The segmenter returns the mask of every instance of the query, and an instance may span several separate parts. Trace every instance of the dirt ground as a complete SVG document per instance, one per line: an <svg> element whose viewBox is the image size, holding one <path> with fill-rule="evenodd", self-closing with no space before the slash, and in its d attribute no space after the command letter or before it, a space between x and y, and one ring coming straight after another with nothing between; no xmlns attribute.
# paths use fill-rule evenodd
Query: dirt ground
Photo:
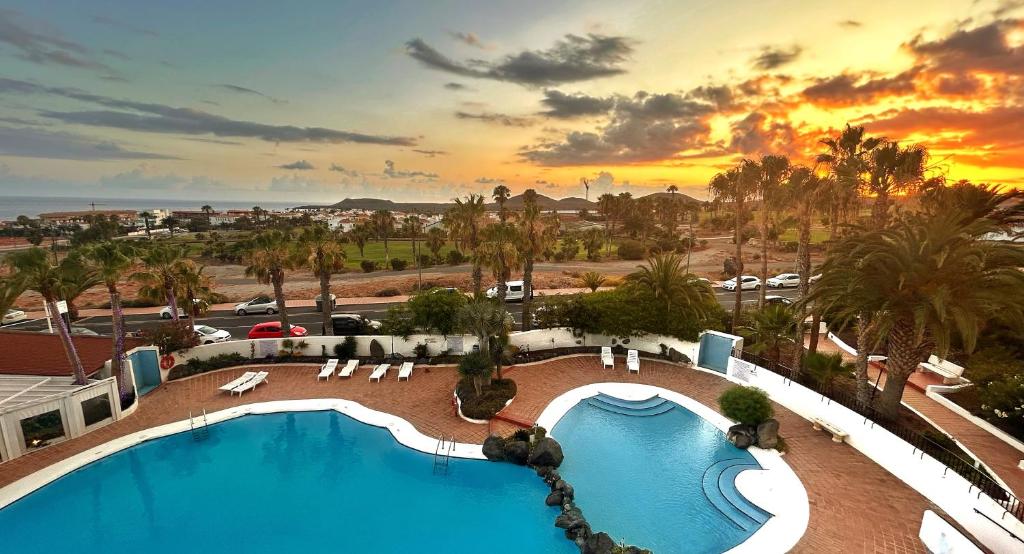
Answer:
<svg viewBox="0 0 1024 554"><path fill-rule="evenodd" d="M616 280L636 270L641 261L610 260L598 262L540 262L535 265L534 288L540 289L575 288L580 286L578 276L588 271L596 271L610 278L609 284L615 284ZM340 298L375 296L388 289L397 289L401 295L414 292L418 278L415 268L402 271L381 271L370 273L352 271L336 275L332 279L331 291ZM228 302L243 301L259 294L272 294L271 286L260 284L244 274L244 267L240 265L212 263L207 260L206 273L213 278L215 291L226 296ZM690 261L691 272L715 281L728 277L722 274L723 262L734 253L734 246L726 239L711 239L706 249L691 252ZM449 286L468 291L471 287L470 265L463 264L458 266L436 266L422 270L422 278L425 286ZM319 292L318 280L307 271L290 271L286 278L285 289L288 299L313 299ZM769 251L769 274L795 270L795 253ZM104 287L95 287L82 295L76 302L78 308L100 307L110 301ZM756 274L760 269L757 248L748 245L744 249L745 274ZM16 305L21 308L38 309L42 301L37 294L29 292L22 295ZM126 280L119 285L125 300L135 299L139 287L137 283ZM489 287L495 280L485 271L484 283Z"/></svg>

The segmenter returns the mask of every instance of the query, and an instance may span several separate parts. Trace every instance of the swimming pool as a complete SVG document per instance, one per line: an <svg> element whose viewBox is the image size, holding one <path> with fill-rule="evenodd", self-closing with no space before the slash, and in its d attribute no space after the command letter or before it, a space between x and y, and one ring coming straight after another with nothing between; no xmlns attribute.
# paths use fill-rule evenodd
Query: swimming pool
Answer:
<svg viewBox="0 0 1024 554"><path fill-rule="evenodd" d="M663 553L725 552L751 537L772 515L750 502L736 489L735 479L742 471L762 469L753 456L728 442L721 430L693 412L660 396L650 394L630 401L598 392L581 400L560 418L551 433L562 445L566 458L559 472L575 489L577 503L593 528L607 532L615 539Z"/></svg>
<svg viewBox="0 0 1024 554"><path fill-rule="evenodd" d="M578 552L552 524L558 510L543 505L548 489L531 471L513 465L452 458L447 476L433 474L433 457L400 445L386 429L370 426L333 411L249 415L211 426L208 439L194 442L189 433L180 433L147 442L101 459L63 477L0 510L3 551L13 553L74 551L79 553L122 552L129 548L149 554L191 552L474 552Z"/></svg>

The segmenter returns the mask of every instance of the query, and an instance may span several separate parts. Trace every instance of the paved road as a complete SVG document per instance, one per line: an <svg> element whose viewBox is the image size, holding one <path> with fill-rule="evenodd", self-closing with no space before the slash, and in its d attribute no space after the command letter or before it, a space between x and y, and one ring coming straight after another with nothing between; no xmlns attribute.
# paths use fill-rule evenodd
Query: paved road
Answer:
<svg viewBox="0 0 1024 554"><path fill-rule="evenodd" d="M258 323L277 320L277 316L264 314L239 316L230 311L211 311L206 317L200 318L196 322L229 331L234 338L244 338L252 326ZM310 307L289 308L290 322L308 329L311 335L321 335L320 314ZM400 303L388 303L345 305L338 305L333 313L358 313L369 319L382 320L389 307ZM127 329L132 332L155 328L163 322L156 313L155 314L129 315L125 317ZM74 324L104 335L112 333L112 326L109 316L96 316L78 320ZM42 331L47 329L46 319L36 319L5 326L4 329ZM732 310L734 293L715 288L716 296L725 309ZM779 290L769 289L768 294L793 298L797 296L796 289L785 289ZM756 303L757 295L756 291L745 291L743 295L744 303ZM510 310L517 324L521 323L519 305L510 305Z"/></svg>

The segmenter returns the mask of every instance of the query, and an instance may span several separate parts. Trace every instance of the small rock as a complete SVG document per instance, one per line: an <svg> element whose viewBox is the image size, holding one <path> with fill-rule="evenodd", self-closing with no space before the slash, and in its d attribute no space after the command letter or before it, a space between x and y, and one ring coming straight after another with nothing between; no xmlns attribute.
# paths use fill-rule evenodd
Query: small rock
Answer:
<svg viewBox="0 0 1024 554"><path fill-rule="evenodd" d="M537 475L545 479L551 472L553 468L549 466L538 466L536 470Z"/></svg>
<svg viewBox="0 0 1024 554"><path fill-rule="evenodd" d="M564 487L560 491L564 499L570 500L574 499L574 490L572 486L566 483Z"/></svg>
<svg viewBox="0 0 1024 554"><path fill-rule="evenodd" d="M566 529L581 521L584 521L581 514L571 511L565 511L555 518L555 526L559 528Z"/></svg>
<svg viewBox="0 0 1024 554"><path fill-rule="evenodd" d="M559 479L552 484L552 490L562 490L567 484L564 480L560 479Z"/></svg>
<svg viewBox="0 0 1024 554"><path fill-rule="evenodd" d="M563 504L564 496L562 492L557 490L552 492L546 497L545 502L546 506L559 506Z"/></svg>
<svg viewBox="0 0 1024 554"><path fill-rule="evenodd" d="M504 439L496 435L492 435L486 438L482 447L482 452L488 460L495 461L502 461L505 459L504 452L505 443Z"/></svg>
<svg viewBox="0 0 1024 554"><path fill-rule="evenodd" d="M551 486L560 479L560 475L557 471L553 470L544 478L545 483Z"/></svg>
<svg viewBox="0 0 1024 554"><path fill-rule="evenodd" d="M769 419L757 426L756 437L756 444L762 448L770 449L776 447L778 443L778 438L779 422L775 419Z"/></svg>
<svg viewBox="0 0 1024 554"><path fill-rule="evenodd" d="M565 536L570 540L577 541L575 540L582 539L585 541L591 536L592 532L590 525L585 520L581 520L565 530Z"/></svg>
<svg viewBox="0 0 1024 554"><path fill-rule="evenodd" d="M610 554L616 549L617 545L607 533L601 532L592 535L585 541L582 554Z"/></svg>
<svg viewBox="0 0 1024 554"><path fill-rule="evenodd" d="M503 454L505 460L518 465L526 465L529 455L529 445L524 441L507 441L504 446Z"/></svg>
<svg viewBox="0 0 1024 554"><path fill-rule="evenodd" d="M727 439L740 449L746 449L755 443L756 435L756 428L750 425L742 424L737 424L729 428L727 435Z"/></svg>
<svg viewBox="0 0 1024 554"><path fill-rule="evenodd" d="M537 441L529 458L530 465L545 465L557 468L562 463L564 456L560 444L550 437L546 437Z"/></svg>

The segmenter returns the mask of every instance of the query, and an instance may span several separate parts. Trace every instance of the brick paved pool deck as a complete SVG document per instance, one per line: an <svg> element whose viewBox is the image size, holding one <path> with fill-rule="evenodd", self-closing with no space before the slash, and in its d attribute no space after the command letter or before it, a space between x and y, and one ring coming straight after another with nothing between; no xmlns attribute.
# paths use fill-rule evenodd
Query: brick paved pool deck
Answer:
<svg viewBox="0 0 1024 554"><path fill-rule="evenodd" d="M231 397L216 388L241 374L246 368L232 368L164 384L143 398L136 414L73 440L54 445L0 465L1 487L55 462L115 438L154 426L185 419L190 411L215 411L233 406L264 401L315 398L343 398L405 418L424 434L454 436L460 442L482 442L488 433L488 426L469 423L453 414L450 399L458 376L453 366L416 366L410 382L396 382L397 372L391 371L381 384L366 381L371 368L362 365L351 380L316 381L317 366L294 364L261 366L270 371L270 382L241 397ZM810 423L777 404L774 409L789 450L784 457L805 485L810 505L810 521L807 531L793 552L821 553L832 552L895 553L926 552L917 537L923 511L930 508L941 514L935 506L869 459L847 445L833 443L827 433L812 431ZM567 390L591 383L612 381L653 385L680 392L717 410L716 397L731 384L718 376L670 363L643 359L641 375L626 374L623 358L618 358L616 370L603 370L597 356L584 355L513 367L506 374L517 382L519 394L507 410L518 419L534 420L550 401ZM502 425L500 432L508 432L510 427Z"/></svg>

